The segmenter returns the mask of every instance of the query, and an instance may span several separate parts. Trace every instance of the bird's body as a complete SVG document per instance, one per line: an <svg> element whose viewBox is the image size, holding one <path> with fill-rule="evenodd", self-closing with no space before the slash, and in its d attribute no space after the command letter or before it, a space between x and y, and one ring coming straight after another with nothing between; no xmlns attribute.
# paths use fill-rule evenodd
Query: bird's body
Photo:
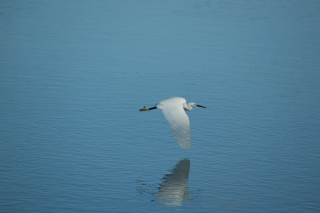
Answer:
<svg viewBox="0 0 320 213"><path fill-rule="evenodd" d="M152 110L157 108L161 109L171 129L174 136L181 148L186 149L190 149L191 145L191 136L189 119L185 111L190 111L194 108L191 107L200 107L207 108L200 105L198 105L192 102L188 104L186 104L186 100L183 98L178 97L174 97L169 99L162 101L158 103L153 107L149 109L146 106L144 109L140 109L140 111L147 111Z"/></svg>

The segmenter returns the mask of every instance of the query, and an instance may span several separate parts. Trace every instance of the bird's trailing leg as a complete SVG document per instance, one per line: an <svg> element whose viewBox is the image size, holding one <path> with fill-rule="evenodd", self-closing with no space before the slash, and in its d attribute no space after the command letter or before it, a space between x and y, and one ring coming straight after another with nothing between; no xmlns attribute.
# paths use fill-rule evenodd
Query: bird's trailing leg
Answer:
<svg viewBox="0 0 320 213"><path fill-rule="evenodd" d="M139 111L147 111L152 110L158 108L156 107L148 108L145 106L144 105L144 109L140 109Z"/></svg>
<svg viewBox="0 0 320 213"><path fill-rule="evenodd" d="M144 109L140 109L139 111L148 111L149 109L145 106L144 105Z"/></svg>

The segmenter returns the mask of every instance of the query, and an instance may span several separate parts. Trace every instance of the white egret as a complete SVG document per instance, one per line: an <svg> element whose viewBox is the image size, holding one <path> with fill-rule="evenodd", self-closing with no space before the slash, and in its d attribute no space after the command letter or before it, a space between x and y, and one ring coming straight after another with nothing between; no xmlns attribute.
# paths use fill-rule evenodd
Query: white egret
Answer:
<svg viewBox="0 0 320 213"><path fill-rule="evenodd" d="M191 146L191 137L189 119L185 111L190 111L194 108L191 107L199 107L206 108L206 107L196 104L193 102L186 104L186 100L183 98L178 97L174 97L160 102L155 105L155 107L149 108L145 107L144 105L144 109L140 109L140 111L147 111L159 108L160 109L161 109L169 125L174 136L181 148L185 149L189 149Z"/></svg>

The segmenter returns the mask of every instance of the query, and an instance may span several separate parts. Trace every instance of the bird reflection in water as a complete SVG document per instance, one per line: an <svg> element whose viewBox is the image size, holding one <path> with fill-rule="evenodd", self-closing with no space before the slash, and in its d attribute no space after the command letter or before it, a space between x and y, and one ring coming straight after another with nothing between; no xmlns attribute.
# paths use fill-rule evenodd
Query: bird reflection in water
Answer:
<svg viewBox="0 0 320 213"><path fill-rule="evenodd" d="M189 192L187 187L188 183L190 166L190 160L188 159L181 159L176 165L170 174L166 174L162 179L162 182L159 187L159 191L157 193L157 197L155 201L166 205L175 206L182 206L184 202L188 200Z"/></svg>

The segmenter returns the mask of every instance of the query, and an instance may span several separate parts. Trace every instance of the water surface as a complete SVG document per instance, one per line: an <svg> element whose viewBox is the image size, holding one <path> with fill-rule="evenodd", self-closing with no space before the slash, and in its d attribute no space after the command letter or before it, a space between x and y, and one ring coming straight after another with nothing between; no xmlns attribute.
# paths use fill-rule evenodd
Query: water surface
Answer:
<svg viewBox="0 0 320 213"><path fill-rule="evenodd" d="M320 3L316 1L187 1L106 1L0 1L0 212L175 212L318 212L320 208L320 111L319 59L320 47ZM137 111L144 106L152 107L158 102L174 96L182 97L207 107L206 109L198 108L188 113L191 125L192 145L189 151L182 150L176 142L160 110L145 112Z"/></svg>

